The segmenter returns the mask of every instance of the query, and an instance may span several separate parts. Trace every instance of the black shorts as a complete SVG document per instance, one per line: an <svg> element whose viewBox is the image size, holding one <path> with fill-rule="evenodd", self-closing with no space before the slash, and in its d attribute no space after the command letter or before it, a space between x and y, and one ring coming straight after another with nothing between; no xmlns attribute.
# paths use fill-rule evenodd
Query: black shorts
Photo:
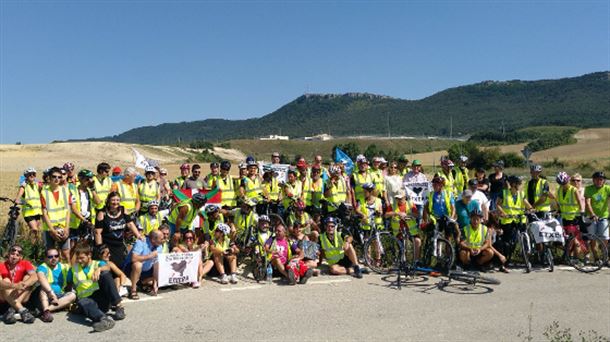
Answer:
<svg viewBox="0 0 610 342"><path fill-rule="evenodd" d="M338 265L346 268L350 268L354 266L354 265L351 261L347 255L343 255L345 256L336 264Z"/></svg>
<svg viewBox="0 0 610 342"><path fill-rule="evenodd" d="M32 215L34 216L30 216L24 217L24 219L26 223L36 220L41 220L41 215Z"/></svg>

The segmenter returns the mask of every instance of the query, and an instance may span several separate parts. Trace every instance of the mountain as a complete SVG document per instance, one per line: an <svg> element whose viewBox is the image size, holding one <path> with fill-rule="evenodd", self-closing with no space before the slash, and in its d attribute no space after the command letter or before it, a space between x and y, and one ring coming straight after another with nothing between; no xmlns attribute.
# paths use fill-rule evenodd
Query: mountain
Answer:
<svg viewBox="0 0 610 342"><path fill-rule="evenodd" d="M549 80L527 81L516 80L506 81L487 81L445 90L420 100L406 100L364 93L330 94L306 94L262 117L243 120L208 119L199 121L172 123L135 128L114 136L89 140L98 140L150 144L170 144L200 140L220 141L239 138L252 138L276 134L287 135L294 138L329 132L334 136L375 135L387 136L389 127L390 135L422 135L449 136L452 122L453 136L466 135L503 126L506 131L532 126L566 125L580 127L610 126L610 72L597 72L577 77Z"/></svg>

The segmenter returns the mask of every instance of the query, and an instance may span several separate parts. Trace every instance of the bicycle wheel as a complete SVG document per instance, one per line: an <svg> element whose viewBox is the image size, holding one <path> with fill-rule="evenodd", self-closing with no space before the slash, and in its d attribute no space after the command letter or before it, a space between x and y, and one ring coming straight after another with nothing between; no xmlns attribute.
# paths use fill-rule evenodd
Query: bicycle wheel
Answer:
<svg viewBox="0 0 610 342"><path fill-rule="evenodd" d="M554 261L553 256L551 250L548 246L545 245L544 248L544 257L549 269L549 272L553 272L554 270Z"/></svg>
<svg viewBox="0 0 610 342"><path fill-rule="evenodd" d="M445 238L439 237L436 242L436 249L434 249L434 244L432 240L428 247L427 255L429 259L428 267L442 271L449 271L453 265L454 260L455 256L453 247L449 241Z"/></svg>
<svg viewBox="0 0 610 342"><path fill-rule="evenodd" d="M529 245L529 238L526 234L528 233L519 232L521 233L518 233L518 238L521 250L521 255L524 261L524 264L526 269L526 273L530 273L532 269L531 261L529 259L530 246Z"/></svg>
<svg viewBox="0 0 610 342"><path fill-rule="evenodd" d="M470 284L474 284L479 283L483 284L498 285L501 283L498 279L488 276L483 276L476 272L456 271L452 271L448 273L448 277L452 279L464 282Z"/></svg>
<svg viewBox="0 0 610 342"><path fill-rule="evenodd" d="M571 237L566 245L565 252L568 264L580 271L586 273L590 273L598 271L607 263L608 257L607 249L603 241L598 236L586 234L582 234L582 239Z"/></svg>
<svg viewBox="0 0 610 342"><path fill-rule="evenodd" d="M364 244L364 260L368 267L375 272L381 274L386 274L397 268L400 258L400 241L389 232L381 232L376 235L373 234Z"/></svg>

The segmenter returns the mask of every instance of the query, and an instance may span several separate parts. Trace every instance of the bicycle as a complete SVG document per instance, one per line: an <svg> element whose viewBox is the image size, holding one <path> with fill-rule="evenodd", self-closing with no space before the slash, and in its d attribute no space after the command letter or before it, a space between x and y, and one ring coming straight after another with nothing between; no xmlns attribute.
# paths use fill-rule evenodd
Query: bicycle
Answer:
<svg viewBox="0 0 610 342"><path fill-rule="evenodd" d="M372 228L366 232L368 232L368 237L364 243L364 263L372 270L377 273L384 274L390 273L395 262L395 253L396 251L395 238L390 232L383 230L384 226L382 225L378 227L375 222L375 215L371 215L368 219L369 225ZM364 231L360 228L360 233L364 235Z"/></svg>
<svg viewBox="0 0 610 342"><path fill-rule="evenodd" d="M586 230L586 222L582 221L580 225L571 225L564 227L564 232L566 239L564 254L565 262L579 271L585 273L592 273L601 269L607 264L608 258L608 250L603 240L594 234L589 234Z"/></svg>
<svg viewBox="0 0 610 342"><path fill-rule="evenodd" d="M9 198L4 197L0 197L0 201L5 202L9 202L12 204L9 209L8 216L8 221L5 227L0 244L0 255L3 255L6 250L15 244L19 230L19 225L17 221L20 214L20 209L18 203L13 200Z"/></svg>
<svg viewBox="0 0 610 342"><path fill-rule="evenodd" d="M540 231L541 227L536 226L534 222L542 222L533 212L526 215L510 215L505 217L514 218L519 222L517 225L518 230L517 235L517 240L521 248L521 253L525 263L526 273L530 273L533 268L531 260L531 256L536 252L541 265L547 265L549 272L554 272L554 261L551 249L551 245L556 234L561 234L562 239L563 237L562 232L548 233ZM528 223L526 224L522 222L524 216L526 218ZM542 236L545 234L552 234L552 236ZM538 234L535 234L534 229L537 229ZM561 226L557 222L557 226Z"/></svg>
<svg viewBox="0 0 610 342"><path fill-rule="evenodd" d="M434 224L434 230L426 238L423 247L423 263L430 268L435 269L445 270L448 272L453 266L455 259L455 251L453 246L450 241L441 235L442 231L441 226L442 223L448 230L451 225L457 224L456 221L445 216L445 217L436 220Z"/></svg>

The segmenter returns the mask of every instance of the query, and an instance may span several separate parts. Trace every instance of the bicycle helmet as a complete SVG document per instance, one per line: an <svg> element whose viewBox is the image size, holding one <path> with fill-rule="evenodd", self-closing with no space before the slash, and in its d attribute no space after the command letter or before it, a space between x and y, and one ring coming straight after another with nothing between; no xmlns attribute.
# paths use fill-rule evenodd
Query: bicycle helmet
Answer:
<svg viewBox="0 0 610 342"><path fill-rule="evenodd" d="M93 178L94 176L93 172L89 170L85 169L83 169L79 171L78 176L80 178Z"/></svg>
<svg viewBox="0 0 610 342"><path fill-rule="evenodd" d="M407 154L405 154L401 155L398 159L398 162L407 163L409 162L409 158Z"/></svg>
<svg viewBox="0 0 610 342"><path fill-rule="evenodd" d="M331 216L329 217L325 220L326 225L327 224L331 223L336 225L337 222L335 218Z"/></svg>
<svg viewBox="0 0 610 342"><path fill-rule="evenodd" d="M222 160L220 164L220 168L224 170L230 170L231 166L231 163L229 161L225 160Z"/></svg>
<svg viewBox="0 0 610 342"><path fill-rule="evenodd" d="M271 221L269 217L270 216L265 215L261 215L260 217L259 215L258 221L261 222L268 222L270 223Z"/></svg>
<svg viewBox="0 0 610 342"><path fill-rule="evenodd" d="M461 162L465 162L468 161L468 157L464 155L461 155L459 158Z"/></svg>
<svg viewBox="0 0 610 342"><path fill-rule="evenodd" d="M481 210L477 208L475 208L475 209L471 211L469 216L474 216L483 217L483 214Z"/></svg>
<svg viewBox="0 0 610 342"><path fill-rule="evenodd" d="M375 184L373 183L364 183L362 186L363 189L366 190L371 191L375 189Z"/></svg>
<svg viewBox="0 0 610 342"><path fill-rule="evenodd" d="M594 173L593 172L592 178L597 178L606 179L606 177L603 171L598 171Z"/></svg>
<svg viewBox="0 0 610 342"><path fill-rule="evenodd" d="M75 167L73 163L69 162L66 162L63 166L62 168L67 171L73 171Z"/></svg>
<svg viewBox="0 0 610 342"><path fill-rule="evenodd" d="M180 167L181 170L190 170L190 165L187 163L183 163Z"/></svg>
<svg viewBox="0 0 610 342"><path fill-rule="evenodd" d="M239 169L246 169L247 167L247 165L246 164L242 162L243 163L241 163L238 165Z"/></svg>
<svg viewBox="0 0 610 342"><path fill-rule="evenodd" d="M300 159L296 164L297 168L306 168L308 167L307 163L304 159Z"/></svg>
<svg viewBox="0 0 610 342"><path fill-rule="evenodd" d="M207 199L204 194L198 193L196 193L192 195L192 199L191 199L194 204L204 205L207 201Z"/></svg>
<svg viewBox="0 0 610 342"><path fill-rule="evenodd" d="M206 206L205 211L208 215L209 214L216 212L220 209L219 207L213 204Z"/></svg>
<svg viewBox="0 0 610 342"><path fill-rule="evenodd" d="M332 166L329 171L330 171L331 174L339 174L341 173L341 169L340 167L335 165L336 166Z"/></svg>
<svg viewBox="0 0 610 342"><path fill-rule="evenodd" d="M356 158L356 162L359 163L368 163L368 162L365 156L361 154L359 154Z"/></svg>
<svg viewBox="0 0 610 342"><path fill-rule="evenodd" d="M562 171L557 174L556 179L557 183L561 185L564 185L568 183L570 179L570 177L567 173Z"/></svg>
<svg viewBox="0 0 610 342"><path fill-rule="evenodd" d="M542 172L542 168L543 169L541 165L539 164L532 164L530 167L530 171L533 172Z"/></svg>
<svg viewBox="0 0 610 342"><path fill-rule="evenodd" d="M156 173L156 169L155 168L151 166L147 166L145 169L145 173Z"/></svg>
<svg viewBox="0 0 610 342"><path fill-rule="evenodd" d="M443 178L439 176L434 176L433 180L432 178L432 183L435 184L435 183L438 184L444 184L444 178Z"/></svg>
<svg viewBox="0 0 610 342"><path fill-rule="evenodd" d="M229 234L230 230L230 226L224 223L221 223L217 225L216 230L217 231L221 232L225 235Z"/></svg>
<svg viewBox="0 0 610 342"><path fill-rule="evenodd" d="M150 207L155 206L159 207L157 206L159 206L159 202L156 200L152 200L148 202L148 207L150 210Z"/></svg>
<svg viewBox="0 0 610 342"><path fill-rule="evenodd" d="M294 206L296 210L304 210L305 208L305 204L302 200L298 200L296 201Z"/></svg>
<svg viewBox="0 0 610 342"><path fill-rule="evenodd" d="M28 168L24 170L23 174L24 176L30 174L35 173L33 174L37 173L35 168L32 167L28 167Z"/></svg>
<svg viewBox="0 0 610 342"><path fill-rule="evenodd" d="M245 159L246 164L250 164L255 162L255 158L252 156L247 156L246 161Z"/></svg>
<svg viewBox="0 0 610 342"><path fill-rule="evenodd" d="M522 179L520 177L514 175L507 177L507 179L508 183L512 185L513 184L518 184L516 185L522 184Z"/></svg>
<svg viewBox="0 0 610 342"><path fill-rule="evenodd" d="M210 164L210 168L217 168L221 165L217 162L211 162Z"/></svg>

